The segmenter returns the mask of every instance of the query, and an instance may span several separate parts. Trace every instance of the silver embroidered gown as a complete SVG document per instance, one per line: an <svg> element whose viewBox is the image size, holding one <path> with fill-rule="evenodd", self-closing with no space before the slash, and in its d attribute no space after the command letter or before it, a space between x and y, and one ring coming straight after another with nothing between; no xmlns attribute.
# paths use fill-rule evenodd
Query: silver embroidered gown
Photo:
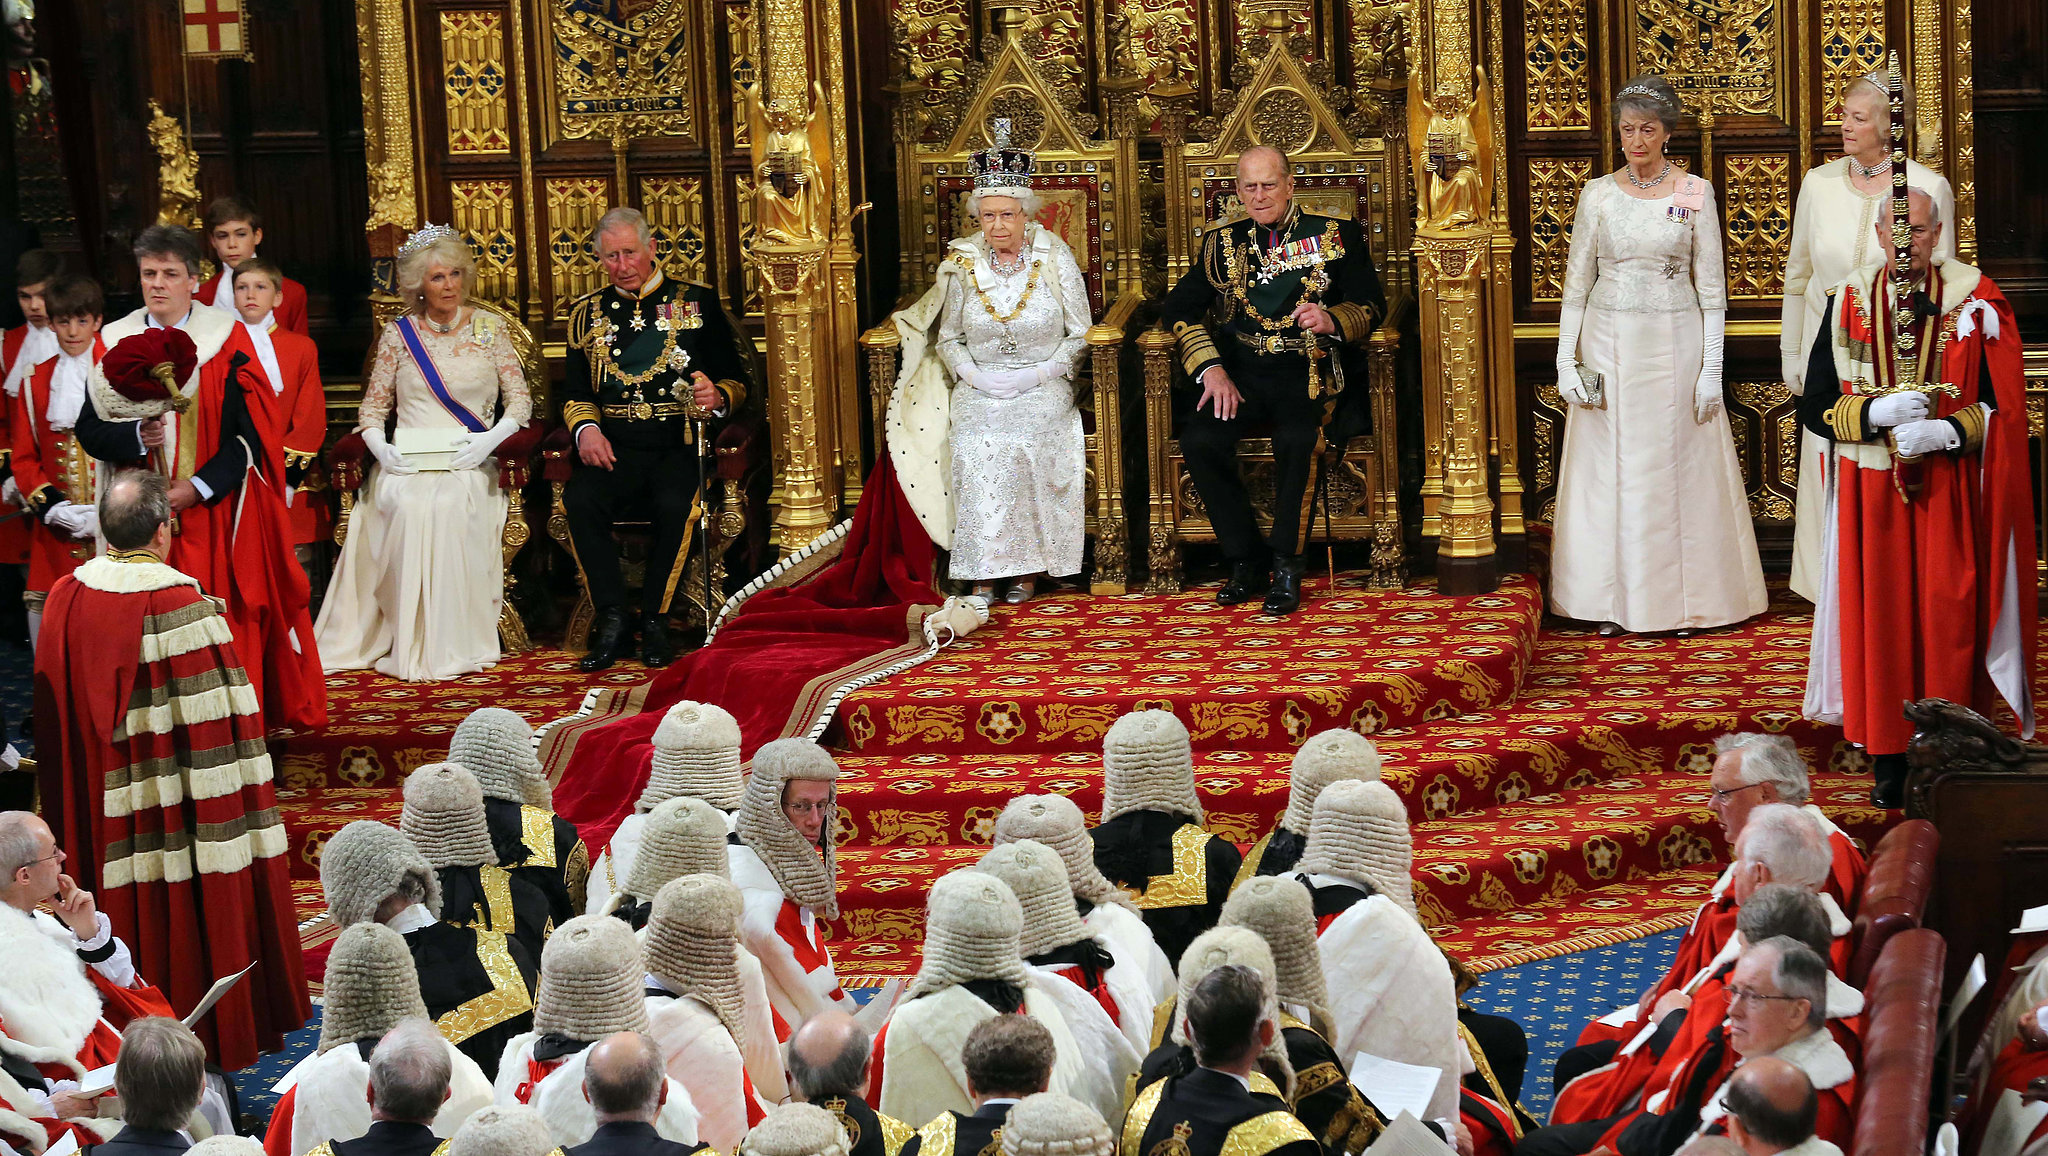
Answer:
<svg viewBox="0 0 2048 1156"><path fill-rule="evenodd" d="M1082 273L1065 244L1027 246L1025 256L1045 262L1037 282L1015 319L1000 323L988 308L1006 317L1016 309L1030 279L1031 260L1013 275L992 273L986 242L976 241L976 270L951 279L940 320L937 352L954 380L949 437L955 524L948 576L962 582L1035 574L1068 576L1080 572L1084 539L1084 432L1073 381L1056 379L1011 399L993 398L959 379L963 368L1024 369L1051 360L1077 367L1092 316ZM987 308L975 291L976 274L988 277ZM1006 335L1016 352L1003 352Z"/></svg>

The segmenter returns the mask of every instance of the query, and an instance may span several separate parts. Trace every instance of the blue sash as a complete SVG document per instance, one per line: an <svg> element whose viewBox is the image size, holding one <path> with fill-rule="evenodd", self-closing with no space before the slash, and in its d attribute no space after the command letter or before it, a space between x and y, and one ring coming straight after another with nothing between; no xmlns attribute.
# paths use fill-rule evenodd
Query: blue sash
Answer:
<svg viewBox="0 0 2048 1156"><path fill-rule="evenodd" d="M396 319L396 328L404 341L412 359L438 402L470 432L484 432L490 427L450 394L441 375L430 354L425 348L410 316L402 315Z"/></svg>

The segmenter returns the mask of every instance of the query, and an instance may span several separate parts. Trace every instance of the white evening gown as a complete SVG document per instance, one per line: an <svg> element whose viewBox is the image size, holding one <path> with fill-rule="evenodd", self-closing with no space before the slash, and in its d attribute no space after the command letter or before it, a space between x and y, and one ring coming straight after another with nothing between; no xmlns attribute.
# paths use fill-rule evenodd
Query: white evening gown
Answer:
<svg viewBox="0 0 2048 1156"><path fill-rule="evenodd" d="M1848 158L1840 158L1810 170L1801 183L1787 259L1781 320L1781 369L1795 397L1802 392L1803 376L1816 334L1821 331L1827 295L1861 269L1883 261L1875 231L1879 213L1890 210L1889 186L1874 195L1860 192L1851 181ZM1802 428L1796 492L1795 533L1790 582L1792 592L1816 602L1822 567L1826 439ZM1954 258L1954 205L1950 183L1939 174L1911 160L1907 161L1908 184L1929 193L1945 225L1935 251L1936 261Z"/></svg>
<svg viewBox="0 0 2048 1156"><path fill-rule="evenodd" d="M1051 359L1077 366L1092 317L1085 282L1070 249L1057 236L1034 224L1025 268L1007 276L994 272L985 242L975 242L974 270L953 279L941 313L937 351L954 381L949 432L955 523L948 573L953 580L970 581L1035 574L1069 576L1080 572L1085 531L1085 440L1073 379L1056 379L1011 399L996 399L958 380L961 368L1008 369L1031 367ZM1015 353L1003 351L1006 335Z"/></svg>
<svg viewBox="0 0 2048 1156"><path fill-rule="evenodd" d="M1552 608L1560 615L1590 622L1612 621L1635 633L1707 628L1741 621L1766 610L1768 602L1739 464L1725 410L1703 425L1694 418L1694 394L1703 354L1703 309L1726 309L1722 242L1712 192L1688 222L1671 218L1672 197L1643 200L1626 194L1612 176L1601 176L1582 189L1571 237L1564 304L1586 308L1577 353L1582 364L1605 375L1605 408L1569 407L1558 483L1551 590Z"/></svg>
<svg viewBox="0 0 2048 1156"><path fill-rule="evenodd" d="M368 480L350 515L345 543L314 632L327 672L368 668L407 681L444 680L487 668L501 657L497 629L502 602L501 533L510 503L498 486L495 459L473 469L391 476L367 458ZM503 413L527 423L532 401L515 351L501 324L488 314L474 314L451 334L439 335L423 324L416 328L452 395L489 426ZM383 428L395 405L398 428L459 428L461 423L434 397L393 324L382 333L359 415L358 429Z"/></svg>

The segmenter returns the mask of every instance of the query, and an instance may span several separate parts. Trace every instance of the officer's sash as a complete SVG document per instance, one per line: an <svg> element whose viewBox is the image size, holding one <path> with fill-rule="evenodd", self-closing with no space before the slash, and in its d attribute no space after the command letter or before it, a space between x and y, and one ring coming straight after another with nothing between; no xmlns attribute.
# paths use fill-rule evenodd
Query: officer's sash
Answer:
<svg viewBox="0 0 2048 1156"><path fill-rule="evenodd" d="M489 428L485 423L451 394L432 356L426 349L410 315L402 315L397 319L396 326L412 359L435 398L451 416L471 432L484 432Z"/></svg>

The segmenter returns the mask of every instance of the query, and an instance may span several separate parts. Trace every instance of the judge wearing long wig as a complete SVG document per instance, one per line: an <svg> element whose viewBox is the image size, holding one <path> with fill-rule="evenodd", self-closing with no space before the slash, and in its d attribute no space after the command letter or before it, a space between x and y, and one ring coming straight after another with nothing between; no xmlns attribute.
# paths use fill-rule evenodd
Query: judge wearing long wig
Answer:
<svg viewBox="0 0 2048 1156"><path fill-rule="evenodd" d="M457 232L445 226L428 225L400 247L397 272L399 293L411 306L384 328L366 386L356 427L376 465L350 515L345 542L315 630L327 671L370 668L404 680L444 680L490 667L501 657L497 629L502 599L502 531L510 502L498 484L494 453L531 417L531 396L508 332L495 316L468 303L476 278L473 254ZM456 431L462 443L445 469L422 469L394 446L387 428Z"/></svg>
<svg viewBox="0 0 2048 1156"><path fill-rule="evenodd" d="M932 290L893 319L902 342L902 370L886 420L891 458L911 506L935 543L951 551L947 573L985 601L1025 602L1052 579L1080 572L1084 537L1084 431L1075 398L1077 370L1092 317L1086 284L1072 252L1059 236L1035 222L1041 199L1030 189L1034 154L1008 144L1008 120L997 119L990 148L973 154L974 186L964 208L980 232L950 241Z"/></svg>

